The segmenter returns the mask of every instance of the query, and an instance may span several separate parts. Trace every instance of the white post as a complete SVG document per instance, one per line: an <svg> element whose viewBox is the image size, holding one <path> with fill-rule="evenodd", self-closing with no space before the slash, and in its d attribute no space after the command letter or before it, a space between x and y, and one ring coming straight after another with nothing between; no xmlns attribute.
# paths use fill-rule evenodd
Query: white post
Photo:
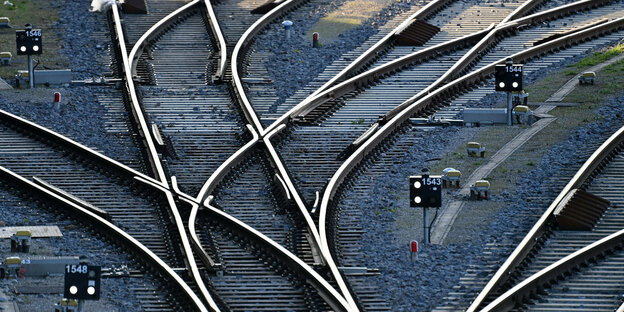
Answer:
<svg viewBox="0 0 624 312"><path fill-rule="evenodd" d="M512 105L512 94L509 90L507 93L507 122L508 126L511 126L512 124L512 110L513 112Z"/></svg>
<svg viewBox="0 0 624 312"><path fill-rule="evenodd" d="M28 66L29 80L29 84L30 88L34 88L34 72L32 56L30 55L28 55Z"/></svg>
<svg viewBox="0 0 624 312"><path fill-rule="evenodd" d="M423 215L424 241L425 244L430 244L429 231L429 222L428 209L427 207L423 207Z"/></svg>

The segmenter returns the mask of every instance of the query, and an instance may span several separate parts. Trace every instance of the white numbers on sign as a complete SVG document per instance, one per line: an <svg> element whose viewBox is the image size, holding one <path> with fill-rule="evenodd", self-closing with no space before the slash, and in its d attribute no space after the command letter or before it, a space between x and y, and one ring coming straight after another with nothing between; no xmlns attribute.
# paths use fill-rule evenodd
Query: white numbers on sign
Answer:
<svg viewBox="0 0 624 312"><path fill-rule="evenodd" d="M441 178L427 178L422 180L425 185L441 185Z"/></svg>
<svg viewBox="0 0 624 312"><path fill-rule="evenodd" d="M79 273L86 274L88 270L88 266L86 265L68 265L70 264L66 265L66 273Z"/></svg>
<svg viewBox="0 0 624 312"><path fill-rule="evenodd" d="M41 31L39 28L38 30L34 30L26 31L26 36L29 37L41 37Z"/></svg>
<svg viewBox="0 0 624 312"><path fill-rule="evenodd" d="M522 66L505 66L506 72L511 73L516 72L521 73L522 71Z"/></svg>

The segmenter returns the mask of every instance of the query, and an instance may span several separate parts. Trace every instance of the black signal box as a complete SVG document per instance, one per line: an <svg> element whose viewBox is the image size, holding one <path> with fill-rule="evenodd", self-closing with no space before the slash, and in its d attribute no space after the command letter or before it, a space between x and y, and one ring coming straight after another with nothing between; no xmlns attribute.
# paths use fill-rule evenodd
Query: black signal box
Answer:
<svg viewBox="0 0 624 312"><path fill-rule="evenodd" d="M495 65L495 91L505 91L509 92L514 91L523 91L523 64L508 64L504 65Z"/></svg>
<svg viewBox="0 0 624 312"><path fill-rule="evenodd" d="M409 176L410 190L410 207L433 207L437 208L441 207L442 180L441 176L420 175L422 176Z"/></svg>
<svg viewBox="0 0 624 312"><path fill-rule="evenodd" d="M68 264L65 268L64 293L64 298L70 299L99 300L100 296L100 290L101 268L100 266L93 266L85 264Z"/></svg>
<svg viewBox="0 0 624 312"><path fill-rule="evenodd" d="M28 29L23 30L16 30L16 43L17 55L37 55L42 54L42 34L41 29Z"/></svg>

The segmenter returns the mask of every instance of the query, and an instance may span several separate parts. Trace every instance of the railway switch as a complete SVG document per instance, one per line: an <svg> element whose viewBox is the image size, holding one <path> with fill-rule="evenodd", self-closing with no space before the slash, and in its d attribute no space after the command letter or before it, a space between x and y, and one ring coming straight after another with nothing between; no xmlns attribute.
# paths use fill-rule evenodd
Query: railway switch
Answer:
<svg viewBox="0 0 624 312"><path fill-rule="evenodd" d="M10 23L10 19L7 17L0 17L0 28L11 28Z"/></svg>
<svg viewBox="0 0 624 312"><path fill-rule="evenodd" d="M594 85L594 83L596 76L595 72L588 71L581 74L578 79L579 79L579 85L588 84Z"/></svg>
<svg viewBox="0 0 624 312"><path fill-rule="evenodd" d="M490 182L486 180L479 180L475 182L475 184L470 186L470 199L474 200L477 199L489 199Z"/></svg>
<svg viewBox="0 0 624 312"><path fill-rule="evenodd" d="M0 266L0 278L6 278L11 277L14 273L16 278L24 275L25 271L22 265L22 261L20 257L15 256L11 256L6 258L4 262Z"/></svg>
<svg viewBox="0 0 624 312"><path fill-rule="evenodd" d="M12 53L10 52L0 52L0 65L6 66L10 65L12 58Z"/></svg>
<svg viewBox="0 0 624 312"><path fill-rule="evenodd" d="M77 312L78 310L79 304L77 300L73 299L65 299L65 298L55 305L55 312Z"/></svg>
<svg viewBox="0 0 624 312"><path fill-rule="evenodd" d="M20 230L11 236L11 252L19 252L28 253L30 248L31 242L32 232L29 230Z"/></svg>
<svg viewBox="0 0 624 312"><path fill-rule="evenodd" d="M460 173L460 171L453 168L447 168L443 170L442 181L442 187L449 187L453 185L454 183L457 188L461 187L460 186L461 171Z"/></svg>
<svg viewBox="0 0 624 312"><path fill-rule="evenodd" d="M485 154L486 149L481 144L477 142L468 142L466 145L467 155L475 157L479 156L483 158Z"/></svg>

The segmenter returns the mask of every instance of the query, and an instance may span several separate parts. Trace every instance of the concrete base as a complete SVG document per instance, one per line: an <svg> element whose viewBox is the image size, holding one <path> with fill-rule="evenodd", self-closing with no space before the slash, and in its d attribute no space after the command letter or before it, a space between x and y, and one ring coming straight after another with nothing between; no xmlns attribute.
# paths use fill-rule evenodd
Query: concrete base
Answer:
<svg viewBox="0 0 624 312"><path fill-rule="evenodd" d="M507 109L502 108L465 108L463 112L464 122L468 125L475 125L477 124L482 125L503 124L507 124Z"/></svg>
<svg viewBox="0 0 624 312"><path fill-rule="evenodd" d="M72 74L70 69L62 69L58 70L34 70L35 86L46 85L44 86L53 85L57 85L70 84L72 81ZM18 86L23 88L28 87L29 81L28 71L20 70L16 76L16 81Z"/></svg>

